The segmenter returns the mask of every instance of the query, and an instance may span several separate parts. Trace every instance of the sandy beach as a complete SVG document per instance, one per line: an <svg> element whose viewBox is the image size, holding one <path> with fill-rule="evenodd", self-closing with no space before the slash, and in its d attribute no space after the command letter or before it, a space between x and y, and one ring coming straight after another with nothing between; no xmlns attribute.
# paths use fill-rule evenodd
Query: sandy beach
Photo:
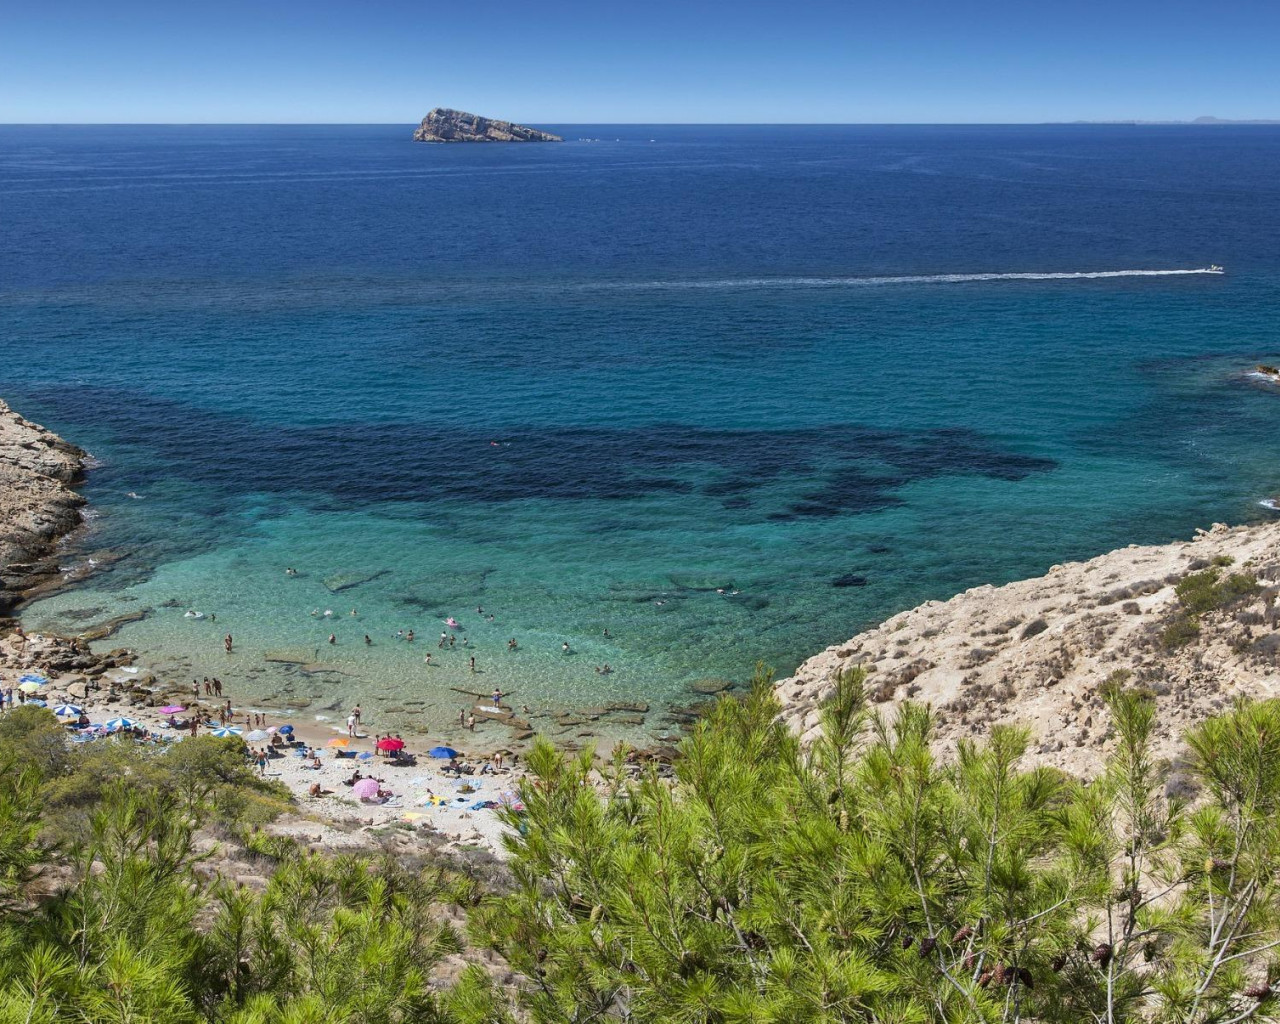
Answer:
<svg viewBox="0 0 1280 1024"><path fill-rule="evenodd" d="M226 686L221 700L202 697L196 704L176 686L159 684L145 670L133 665L87 666L92 675L52 668L64 656L69 642L58 637L13 634L0 641L0 689L13 688L20 699L19 680L26 675L47 679L29 694L52 708L68 703L81 708L95 726L126 717L160 744L182 742L191 732L168 723L188 721L193 711L216 722L218 708L230 701L233 714L228 723L246 737L256 729L267 731L290 725L296 744L276 746L268 758L263 776L285 784L298 802L298 813L272 825L271 830L304 838L328 847L368 847L372 836L394 827L421 834L447 846L480 848L503 857L501 837L505 830L494 808L475 805L513 799L523 773L507 753L500 768L494 751L459 750L461 765L474 773L458 776L446 772L449 760L427 756L434 743L415 737L406 738L406 751L417 763L392 759L376 751L377 731L364 724L351 739L344 722L316 721L314 716L294 718L245 703ZM379 780L380 788L393 794L383 802L359 801L345 782L356 773ZM267 740L246 741L246 752L270 749ZM124 741L106 734L88 742L105 743ZM318 755L319 767L301 754L309 748ZM168 716L159 709L179 705L186 710ZM129 661L124 652L107 661ZM312 796L312 787L319 784L321 794Z"/></svg>

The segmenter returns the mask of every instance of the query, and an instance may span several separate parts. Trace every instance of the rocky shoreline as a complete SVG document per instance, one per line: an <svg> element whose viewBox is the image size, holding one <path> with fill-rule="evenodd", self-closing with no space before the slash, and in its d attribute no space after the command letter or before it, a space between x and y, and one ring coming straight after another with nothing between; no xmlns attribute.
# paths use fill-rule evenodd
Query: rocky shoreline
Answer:
<svg viewBox="0 0 1280 1024"><path fill-rule="evenodd" d="M0 617L9 616L27 600L56 587L62 581L56 552L59 542L82 525L85 499L73 489L83 481L88 454L45 428L25 419L0 399Z"/></svg>
<svg viewBox="0 0 1280 1024"><path fill-rule="evenodd" d="M1188 541L1158 546L1129 546L1086 561L1053 566L1046 575L1001 586L979 586L945 601L929 601L804 661L793 676L776 683L785 721L805 739L814 739L819 728L819 704L831 691L838 672L863 665L872 708L910 699L933 704L938 716L938 749L945 755L962 739L986 736L993 724L1020 723L1031 729L1030 759L1080 775L1096 773L1112 738L1102 694L1108 685L1144 686L1159 704L1157 754L1176 759L1186 729L1240 697L1280 697L1280 523L1231 528L1219 523Z"/></svg>

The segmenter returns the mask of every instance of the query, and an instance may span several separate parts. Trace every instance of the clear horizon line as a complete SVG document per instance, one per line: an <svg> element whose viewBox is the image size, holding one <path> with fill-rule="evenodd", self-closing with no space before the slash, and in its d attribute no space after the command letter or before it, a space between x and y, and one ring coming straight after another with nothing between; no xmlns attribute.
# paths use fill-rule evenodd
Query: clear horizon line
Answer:
<svg viewBox="0 0 1280 1024"><path fill-rule="evenodd" d="M1213 127L1217 126L1270 127L1280 126L1280 119L1260 118L1222 118L1206 122L1193 119L1173 119L1159 120L1138 118L998 121L899 121L879 120L857 121L564 121L549 119L526 119L515 123L577 127L610 126L723 127L737 126L752 127L861 127L865 126L888 127L900 126L943 127L1082 126L1148 127L1177 126ZM133 121L40 121L34 120L0 121L0 127L98 127L281 126L416 126L421 119L405 121L333 121L311 120L286 121L272 120L237 121L167 121L155 120Z"/></svg>

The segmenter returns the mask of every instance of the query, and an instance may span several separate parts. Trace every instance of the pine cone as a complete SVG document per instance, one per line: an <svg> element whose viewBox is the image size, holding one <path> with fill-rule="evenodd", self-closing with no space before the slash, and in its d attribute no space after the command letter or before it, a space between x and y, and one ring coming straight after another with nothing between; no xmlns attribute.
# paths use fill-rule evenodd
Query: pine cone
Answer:
<svg viewBox="0 0 1280 1024"><path fill-rule="evenodd" d="M1245 990L1243 994L1247 997L1259 1000L1265 999L1272 994L1272 990L1269 985L1261 984L1257 984Z"/></svg>
<svg viewBox="0 0 1280 1024"><path fill-rule="evenodd" d="M973 929L968 926L964 926L955 932L952 938L952 943L959 943L967 940L973 933Z"/></svg>
<svg viewBox="0 0 1280 1024"><path fill-rule="evenodd" d="M547 950L543 949L539 949L536 954L536 962L541 963L545 961L548 955Z"/></svg>
<svg viewBox="0 0 1280 1024"><path fill-rule="evenodd" d="M903 950L909 949L914 941L914 936L908 934L904 934L901 939L901 946Z"/></svg>
<svg viewBox="0 0 1280 1024"><path fill-rule="evenodd" d="M1060 953L1051 960L1050 965L1051 970L1055 973L1060 972L1065 966L1068 960L1066 953Z"/></svg>
<svg viewBox="0 0 1280 1024"><path fill-rule="evenodd" d="M976 962L976 958L973 952L970 952L965 955L963 963L966 970L972 970Z"/></svg>
<svg viewBox="0 0 1280 1024"><path fill-rule="evenodd" d="M992 972L988 971L980 975L978 982L979 987L986 988L990 983L992 979Z"/></svg>
<svg viewBox="0 0 1280 1024"><path fill-rule="evenodd" d="M933 952L937 944L937 939L930 935L922 940L918 951L921 958L926 957Z"/></svg>
<svg viewBox="0 0 1280 1024"><path fill-rule="evenodd" d="M1019 967L1017 971L1018 979L1024 987L1030 990L1034 989L1034 979L1029 969L1025 967Z"/></svg>
<svg viewBox="0 0 1280 1024"><path fill-rule="evenodd" d="M1095 948L1091 956L1091 960L1098 964L1100 968L1106 968L1111 960L1113 955L1113 949L1110 944L1102 943Z"/></svg>
<svg viewBox="0 0 1280 1024"><path fill-rule="evenodd" d="M1005 983L1010 973L1009 969L1004 964L996 964L992 972L992 981L997 985L1001 985Z"/></svg>

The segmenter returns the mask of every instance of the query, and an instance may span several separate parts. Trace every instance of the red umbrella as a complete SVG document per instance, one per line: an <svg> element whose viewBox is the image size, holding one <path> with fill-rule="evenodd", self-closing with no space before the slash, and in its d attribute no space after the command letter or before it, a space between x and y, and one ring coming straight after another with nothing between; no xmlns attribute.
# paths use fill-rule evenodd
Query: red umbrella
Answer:
<svg viewBox="0 0 1280 1024"><path fill-rule="evenodd" d="M397 751L403 749L406 745L403 740L395 737L385 737L377 742L377 749L385 751Z"/></svg>

